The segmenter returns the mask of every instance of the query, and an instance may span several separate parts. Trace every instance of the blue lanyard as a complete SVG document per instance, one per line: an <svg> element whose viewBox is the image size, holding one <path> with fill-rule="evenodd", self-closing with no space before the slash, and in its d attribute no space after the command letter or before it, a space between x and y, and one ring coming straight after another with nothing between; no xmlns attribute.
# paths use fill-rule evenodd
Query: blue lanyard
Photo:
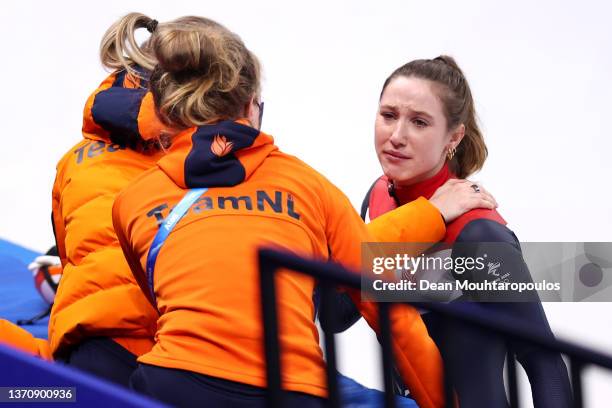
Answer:
<svg viewBox="0 0 612 408"><path fill-rule="evenodd" d="M187 193L164 220L153 240L147 256L146 269L147 279L150 292L152 298L156 305L156 299L154 289L154 270L158 254L170 233L190 208L198 199L202 195L209 189L207 188L198 188L187 191Z"/></svg>

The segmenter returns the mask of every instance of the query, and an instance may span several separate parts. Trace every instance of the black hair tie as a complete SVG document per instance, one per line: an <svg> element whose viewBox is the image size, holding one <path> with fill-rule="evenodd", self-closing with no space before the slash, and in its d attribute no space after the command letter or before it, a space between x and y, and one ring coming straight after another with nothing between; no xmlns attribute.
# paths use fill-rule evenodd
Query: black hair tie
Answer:
<svg viewBox="0 0 612 408"><path fill-rule="evenodd" d="M145 26L148 32L153 33L155 30L158 24L158 21L154 19L152 19Z"/></svg>

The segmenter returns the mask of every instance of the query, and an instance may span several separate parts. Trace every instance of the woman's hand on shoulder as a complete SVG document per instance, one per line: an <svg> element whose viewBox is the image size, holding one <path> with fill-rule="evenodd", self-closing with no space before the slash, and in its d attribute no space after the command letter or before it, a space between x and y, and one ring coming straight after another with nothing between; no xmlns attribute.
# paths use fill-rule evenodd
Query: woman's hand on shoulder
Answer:
<svg viewBox="0 0 612 408"><path fill-rule="evenodd" d="M447 223L452 221L458 217L469 211L477 208L494 209L498 206L494 197L485 189L481 185L465 179L450 179L444 184L438 188L429 200L440 212Z"/></svg>

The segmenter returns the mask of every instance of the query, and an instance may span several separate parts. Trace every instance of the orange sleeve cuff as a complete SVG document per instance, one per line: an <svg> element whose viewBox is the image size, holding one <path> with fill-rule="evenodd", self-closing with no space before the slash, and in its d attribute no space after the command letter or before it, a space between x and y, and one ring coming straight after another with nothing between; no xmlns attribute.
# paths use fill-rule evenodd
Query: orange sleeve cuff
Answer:
<svg viewBox="0 0 612 408"><path fill-rule="evenodd" d="M426 198L421 197L416 200L399 207L376 218L367 225L369 232L377 242L399 242L432 243L440 241L444 236L446 232L446 227L441 214L435 206L430 203Z"/></svg>

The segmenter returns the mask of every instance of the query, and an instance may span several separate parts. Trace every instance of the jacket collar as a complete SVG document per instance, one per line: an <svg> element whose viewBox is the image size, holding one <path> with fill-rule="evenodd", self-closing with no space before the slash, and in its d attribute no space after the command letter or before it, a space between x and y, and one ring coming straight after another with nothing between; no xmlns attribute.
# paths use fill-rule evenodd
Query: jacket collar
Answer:
<svg viewBox="0 0 612 408"><path fill-rule="evenodd" d="M273 151L277 150L272 137L249 126L246 120L224 121L214 124L187 129L176 136L167 154L158 161L158 165L180 188L188 188L230 186L236 185L247 179Z"/></svg>

